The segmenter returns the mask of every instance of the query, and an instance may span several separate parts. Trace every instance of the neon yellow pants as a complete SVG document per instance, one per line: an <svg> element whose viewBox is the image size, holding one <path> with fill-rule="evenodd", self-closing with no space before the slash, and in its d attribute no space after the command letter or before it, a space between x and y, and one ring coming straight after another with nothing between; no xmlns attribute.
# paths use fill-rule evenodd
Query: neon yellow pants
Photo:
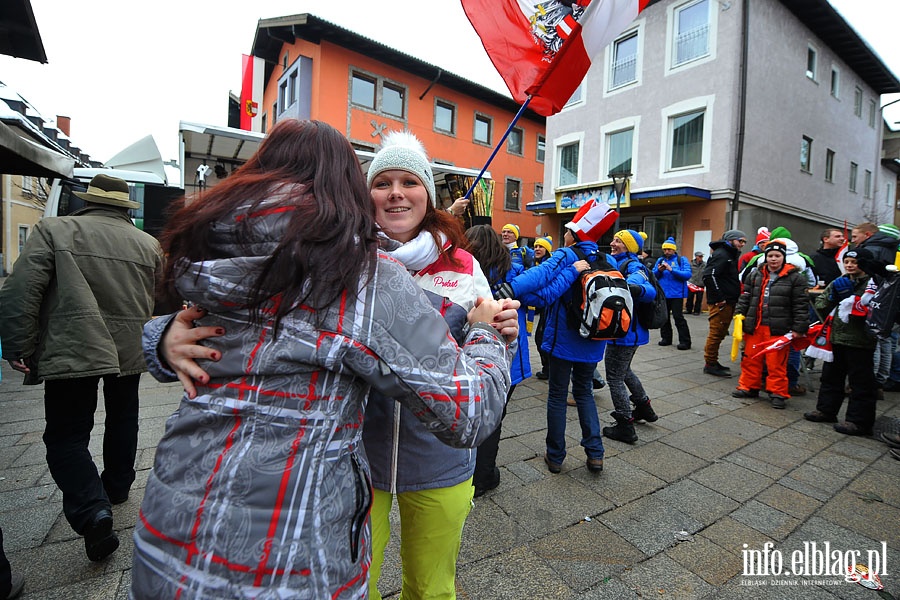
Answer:
<svg viewBox="0 0 900 600"><path fill-rule="evenodd" d="M471 509L474 490L471 478L454 486L397 494L400 517L402 580L401 600L455 600L455 573L464 522ZM391 493L375 489L371 512L373 556L369 576L369 592L371 600L382 600L377 585L384 559L384 552L390 537L389 515L393 500Z"/></svg>

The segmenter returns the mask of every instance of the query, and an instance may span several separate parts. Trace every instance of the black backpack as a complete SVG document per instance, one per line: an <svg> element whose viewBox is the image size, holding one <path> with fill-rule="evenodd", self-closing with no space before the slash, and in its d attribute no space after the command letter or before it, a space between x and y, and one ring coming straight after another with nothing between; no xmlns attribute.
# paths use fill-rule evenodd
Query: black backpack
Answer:
<svg viewBox="0 0 900 600"><path fill-rule="evenodd" d="M572 292L571 299L566 303L567 321L568 326L578 332L582 338L597 341L623 338L630 327L633 316L633 300L624 277L606 258L602 251L594 258L589 260L586 254L576 246L570 247L580 260L587 260L591 267L580 274L571 287Z"/></svg>
<svg viewBox="0 0 900 600"><path fill-rule="evenodd" d="M638 322L646 329L660 329L662 325L668 321L668 309L665 294L652 270L641 264L643 270L649 281L656 291L656 298L651 302L635 302ZM620 265L620 269L623 273L627 273L627 266L634 259L628 259Z"/></svg>

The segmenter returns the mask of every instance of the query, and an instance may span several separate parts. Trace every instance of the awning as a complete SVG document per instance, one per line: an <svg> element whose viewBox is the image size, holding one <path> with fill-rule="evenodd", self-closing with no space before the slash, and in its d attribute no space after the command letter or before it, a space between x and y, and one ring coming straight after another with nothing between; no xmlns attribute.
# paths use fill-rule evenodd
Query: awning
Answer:
<svg viewBox="0 0 900 600"><path fill-rule="evenodd" d="M43 63L48 62L39 31L34 16L30 0L4 0L0 5L0 53L14 57L27 59Z"/></svg>
<svg viewBox="0 0 900 600"><path fill-rule="evenodd" d="M7 174L12 174L45 177L73 177L75 160L74 159L43 147L19 135L11 128L0 122L0 172Z"/></svg>

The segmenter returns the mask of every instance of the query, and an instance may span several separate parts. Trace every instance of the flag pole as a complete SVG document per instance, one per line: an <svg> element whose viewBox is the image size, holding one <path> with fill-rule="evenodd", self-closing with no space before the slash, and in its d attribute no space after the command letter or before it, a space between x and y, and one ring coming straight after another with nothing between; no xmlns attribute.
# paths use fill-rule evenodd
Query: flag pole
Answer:
<svg viewBox="0 0 900 600"><path fill-rule="evenodd" d="M509 125L492 153L476 178L464 196L464 199L469 199L476 186L483 176L488 167L510 134L512 129L526 109L531 100L532 96L529 94L526 99Z"/></svg>

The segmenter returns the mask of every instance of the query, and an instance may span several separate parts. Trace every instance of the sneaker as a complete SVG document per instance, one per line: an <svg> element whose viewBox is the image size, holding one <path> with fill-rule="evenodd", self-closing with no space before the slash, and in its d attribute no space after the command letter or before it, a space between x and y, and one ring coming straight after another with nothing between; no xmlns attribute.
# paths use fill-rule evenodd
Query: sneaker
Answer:
<svg viewBox="0 0 900 600"><path fill-rule="evenodd" d="M892 448L900 448L900 434L896 433L886 432L882 432L880 437L886 444Z"/></svg>
<svg viewBox="0 0 900 600"><path fill-rule="evenodd" d="M836 416L828 415L818 410L814 410L809 412L804 413L804 419L813 422L834 423L838 422Z"/></svg>
<svg viewBox="0 0 900 600"><path fill-rule="evenodd" d="M688 350L692 347L690 343L680 343L676 346L678 350Z"/></svg>
<svg viewBox="0 0 900 600"><path fill-rule="evenodd" d="M659 346L668 346L672 345L672 341L668 340L660 340L658 343Z"/></svg>
<svg viewBox="0 0 900 600"><path fill-rule="evenodd" d="M773 408L778 409L786 409L786 400L788 399L780 396L771 396L771 404Z"/></svg>
<svg viewBox="0 0 900 600"><path fill-rule="evenodd" d="M806 394L807 388L801 384L797 384L797 385L789 387L789 393L792 397L797 396L802 396Z"/></svg>
<svg viewBox="0 0 900 600"><path fill-rule="evenodd" d="M746 390L739 388L732 392L732 397L739 398L759 398L759 390Z"/></svg>
<svg viewBox="0 0 900 600"><path fill-rule="evenodd" d="M546 465L548 469L551 473L557 474L561 472L562 464L554 462L550 459L546 453L543 458ZM601 466L602 469L602 463Z"/></svg>
<svg viewBox="0 0 900 600"><path fill-rule="evenodd" d="M606 386L606 382L602 379L597 378L593 378L592 381L593 390L598 390L602 389Z"/></svg>
<svg viewBox="0 0 900 600"><path fill-rule="evenodd" d="M591 472L598 473L603 471L603 458L587 458L586 463L587 469Z"/></svg>
<svg viewBox="0 0 900 600"><path fill-rule="evenodd" d="M833 427L835 431L846 435L857 436L866 436L871 435L872 431L871 429L865 429L854 423L848 421L844 421L834 425Z"/></svg>
<svg viewBox="0 0 900 600"><path fill-rule="evenodd" d="M712 365L708 364L703 368L703 372L706 374L712 375L720 377L732 377L731 370L717 363Z"/></svg>
<svg viewBox="0 0 900 600"><path fill-rule="evenodd" d="M548 372L544 370L540 371L536 373L536 378L540 380L548 380L549 376Z"/></svg>
<svg viewBox="0 0 900 600"><path fill-rule="evenodd" d="M602 435L607 438L623 442L629 444L634 444L638 441L638 437L635 431L632 418L628 420L619 420L614 426L602 427Z"/></svg>
<svg viewBox="0 0 900 600"><path fill-rule="evenodd" d="M882 390L888 392L900 392L900 382L890 379L885 381L882 387Z"/></svg>
<svg viewBox="0 0 900 600"><path fill-rule="evenodd" d="M113 530L113 518L111 512L107 509L102 509L95 514L90 523L86 528L84 534L84 541L86 556L93 562L99 561L107 557L115 551L119 545L119 540L116 534Z"/></svg>

